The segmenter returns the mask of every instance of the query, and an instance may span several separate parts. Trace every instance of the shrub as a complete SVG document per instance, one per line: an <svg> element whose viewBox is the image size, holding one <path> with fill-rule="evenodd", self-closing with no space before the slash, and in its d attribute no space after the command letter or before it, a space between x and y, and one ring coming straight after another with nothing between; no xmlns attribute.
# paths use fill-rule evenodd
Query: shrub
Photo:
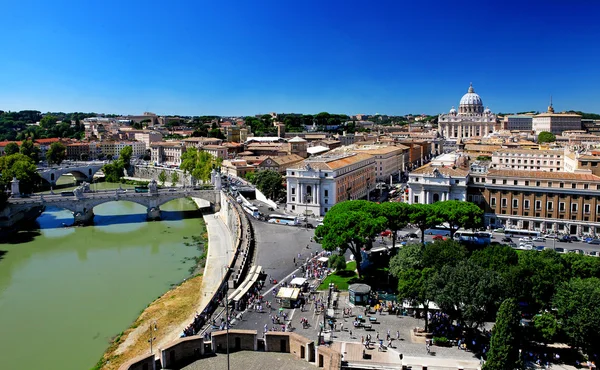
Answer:
<svg viewBox="0 0 600 370"><path fill-rule="evenodd" d="M444 337L434 337L433 340L433 344L440 347L450 347L451 345L450 341L448 338Z"/></svg>

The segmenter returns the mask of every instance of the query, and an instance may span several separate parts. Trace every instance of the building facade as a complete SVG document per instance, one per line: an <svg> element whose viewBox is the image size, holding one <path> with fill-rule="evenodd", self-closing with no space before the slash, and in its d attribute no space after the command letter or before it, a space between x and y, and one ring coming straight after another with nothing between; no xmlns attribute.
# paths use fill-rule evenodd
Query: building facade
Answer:
<svg viewBox="0 0 600 370"><path fill-rule="evenodd" d="M334 204L347 200L358 199L366 197L369 191L375 189L375 160L371 155L360 153L346 153L334 155L326 155L307 159L295 166L288 168L286 173L287 193L286 211L297 214L308 214L322 217Z"/></svg>
<svg viewBox="0 0 600 370"><path fill-rule="evenodd" d="M356 150L357 152L371 155L375 159L376 175L376 180L385 182L389 180L391 175L398 175L400 171L404 171L404 152L403 148L407 147L388 146L380 147L375 146L371 147L367 146Z"/></svg>
<svg viewBox="0 0 600 370"><path fill-rule="evenodd" d="M507 116L504 129L511 131L532 131L532 125L533 115L523 114L519 115L511 115Z"/></svg>
<svg viewBox="0 0 600 370"><path fill-rule="evenodd" d="M471 174L467 199L479 205L485 211L485 225L492 227L501 227L534 230L544 233L551 232L572 234L576 235L589 234L593 235L600 234L600 177L592 174L540 171L491 170L487 173Z"/></svg>
<svg viewBox="0 0 600 370"><path fill-rule="evenodd" d="M185 150L185 145L180 142L156 142L151 145L151 161L156 164L163 164L175 166L179 166L181 163L181 157Z"/></svg>
<svg viewBox="0 0 600 370"><path fill-rule="evenodd" d="M488 108L484 108L482 101L479 95L475 93L472 84L465 95L461 98L458 111L452 107L448 114L441 114L438 118L438 132L442 137L458 139L484 136L493 131L496 121L496 117Z"/></svg>
<svg viewBox="0 0 600 370"><path fill-rule="evenodd" d="M408 200L408 204L431 204L439 201L454 200L467 200L467 185L469 181L469 172L468 170L442 166L425 165L413 171L409 174L408 187L409 187Z"/></svg>
<svg viewBox="0 0 600 370"><path fill-rule="evenodd" d="M564 160L564 149L552 150L540 150L518 149L501 149L496 151L492 155L492 160L490 168L495 169L502 169L525 170L538 171L559 172L564 170L565 161Z"/></svg>
<svg viewBox="0 0 600 370"><path fill-rule="evenodd" d="M580 130L582 128L580 115L572 113L555 113L551 102L546 113L539 114L534 116L532 122L532 128L536 135L544 131L550 132L556 135L561 135L563 131Z"/></svg>

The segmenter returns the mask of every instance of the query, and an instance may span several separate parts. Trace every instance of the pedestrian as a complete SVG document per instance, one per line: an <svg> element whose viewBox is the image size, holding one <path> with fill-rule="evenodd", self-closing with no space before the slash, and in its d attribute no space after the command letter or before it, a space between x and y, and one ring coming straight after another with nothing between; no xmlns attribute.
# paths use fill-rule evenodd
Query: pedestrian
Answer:
<svg viewBox="0 0 600 370"><path fill-rule="evenodd" d="M354 338L352 336L352 331L350 328L349 332L350 338Z"/></svg>
<svg viewBox="0 0 600 370"><path fill-rule="evenodd" d="M400 338L400 334L398 330L397 329L396 335L396 339L399 340Z"/></svg>
<svg viewBox="0 0 600 370"><path fill-rule="evenodd" d="M342 333L343 329L344 324L342 322L340 325L340 330Z"/></svg>
<svg viewBox="0 0 600 370"><path fill-rule="evenodd" d="M364 336L361 336L361 344L364 344L364 338L365 340Z"/></svg>

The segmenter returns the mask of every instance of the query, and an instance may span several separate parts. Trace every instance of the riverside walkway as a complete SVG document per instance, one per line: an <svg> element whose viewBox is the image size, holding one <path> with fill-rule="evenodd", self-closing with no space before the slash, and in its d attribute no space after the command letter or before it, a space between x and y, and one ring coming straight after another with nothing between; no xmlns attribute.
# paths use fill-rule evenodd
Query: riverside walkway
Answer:
<svg viewBox="0 0 600 370"><path fill-rule="evenodd" d="M204 214L203 218L206 224L208 236L208 249L206 261L203 274L201 289L202 294L195 311L202 312L209 303L214 293L220 286L225 273L225 266L229 264L234 255L234 241L231 233L224 221L222 217L226 217L220 212L212 214ZM178 339L183 331L194 319L195 313L192 313L189 317L167 335L157 338L154 354L160 358L160 348L165 346Z"/></svg>

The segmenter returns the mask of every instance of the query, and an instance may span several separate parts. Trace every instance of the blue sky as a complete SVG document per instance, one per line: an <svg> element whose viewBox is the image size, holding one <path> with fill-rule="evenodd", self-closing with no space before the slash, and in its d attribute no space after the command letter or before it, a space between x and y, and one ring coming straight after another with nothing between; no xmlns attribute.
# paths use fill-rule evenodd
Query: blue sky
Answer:
<svg viewBox="0 0 600 370"><path fill-rule="evenodd" d="M578 110L600 113L600 25L596 20L600 7L597 1L420 1L293 1L201 1L139 1L21 0L3 2L0 26L0 110L38 109L44 111L89 111L135 115L148 110L160 114L199 115L203 114L240 115L276 112L315 113L325 111L338 113L433 114L449 110L472 84L493 112L544 110L552 94L556 110Z"/></svg>

